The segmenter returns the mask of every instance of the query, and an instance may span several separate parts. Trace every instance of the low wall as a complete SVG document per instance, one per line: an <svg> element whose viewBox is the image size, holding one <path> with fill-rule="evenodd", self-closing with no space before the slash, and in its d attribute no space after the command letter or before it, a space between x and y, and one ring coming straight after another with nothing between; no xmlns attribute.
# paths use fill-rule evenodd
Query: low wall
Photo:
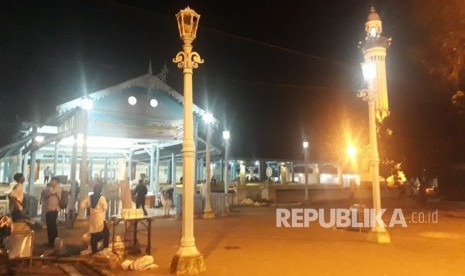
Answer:
<svg viewBox="0 0 465 276"><path fill-rule="evenodd" d="M359 188L352 192L351 189L345 188L333 187L335 188L319 188L313 187L308 189L308 200L314 202L321 201L340 200L347 199L353 197L363 199L368 198L372 198L372 191L371 187L363 187ZM272 201L281 203L292 202L297 202L304 201L305 197L305 187L291 188L282 187L276 189L270 194L274 194L274 197ZM399 191L394 189L382 188L381 191L381 197L398 197Z"/></svg>
<svg viewBox="0 0 465 276"><path fill-rule="evenodd" d="M215 214L225 213L226 211L225 201L226 197L224 193L211 193L210 201L212 210ZM205 199L202 195L198 194L194 194L194 214L202 214L205 206ZM174 203L176 206L176 216L180 216L182 213L182 193L174 193ZM228 203L231 204L231 194L228 194Z"/></svg>

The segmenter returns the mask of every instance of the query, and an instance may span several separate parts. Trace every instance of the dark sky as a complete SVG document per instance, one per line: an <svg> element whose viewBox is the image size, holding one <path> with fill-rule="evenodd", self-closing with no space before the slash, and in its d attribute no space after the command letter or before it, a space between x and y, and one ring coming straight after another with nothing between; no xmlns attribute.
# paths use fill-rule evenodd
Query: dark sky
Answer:
<svg viewBox="0 0 465 276"><path fill-rule="evenodd" d="M194 73L194 102L203 108L211 110L232 132L233 154L237 156L254 157L300 158L302 137L309 138L314 158L325 158L321 148L327 124L345 105L350 114L366 116L366 105L356 98L356 90L363 86L359 65L363 58L356 45L364 36L364 25L372 0L321 0L288 2L219 0L197 1L160 0L154 1L119 1L115 0L69 1L25 1L0 1L0 145L6 144L20 121L44 122L54 111L57 104L146 73L150 59L156 73L166 63L170 71L167 77L168 84L182 93L182 72L170 61L181 48L174 14L188 5L201 14L200 25L194 47L206 61ZM425 90L421 74L413 74L408 54L412 41L412 31L408 1L385 0L374 3L383 20L385 35L393 37L394 42L388 53L388 88L393 113L416 106L416 91Z"/></svg>

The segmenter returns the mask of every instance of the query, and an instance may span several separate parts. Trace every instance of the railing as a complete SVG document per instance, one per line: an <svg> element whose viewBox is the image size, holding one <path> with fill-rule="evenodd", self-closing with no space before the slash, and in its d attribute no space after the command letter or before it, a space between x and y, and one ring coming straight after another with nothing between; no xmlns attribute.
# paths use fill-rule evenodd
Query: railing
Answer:
<svg viewBox="0 0 465 276"><path fill-rule="evenodd" d="M232 193L228 194L227 196L223 193L211 193L210 201L213 212L217 214L225 213L229 210L226 210L226 197L228 201L228 205L231 205L232 199ZM205 197L199 194L194 194L194 214L202 214L205 206ZM176 216L181 216L182 212L182 194L176 193L174 196L174 203L176 206Z"/></svg>

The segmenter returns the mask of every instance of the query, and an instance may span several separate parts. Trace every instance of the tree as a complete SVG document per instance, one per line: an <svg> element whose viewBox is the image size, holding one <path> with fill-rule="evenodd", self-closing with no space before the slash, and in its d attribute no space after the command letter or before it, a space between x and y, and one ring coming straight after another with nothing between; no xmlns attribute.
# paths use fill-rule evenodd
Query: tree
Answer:
<svg viewBox="0 0 465 276"><path fill-rule="evenodd" d="M415 61L423 66L430 73L441 77L440 81L447 85L439 91L447 91L449 98L445 98L442 105L429 112L435 125L429 128L435 132L430 132L430 136L421 145L424 150L423 155L416 160L410 160L412 167L417 163L423 163L425 159L429 164L421 164L422 167L430 166L437 170L442 171L448 166L465 162L465 147L463 142L465 138L465 89L465 0L450 0L446 2L439 0L413 0L411 9L414 22L415 35L417 43L413 50ZM439 159L439 164L434 162Z"/></svg>
<svg viewBox="0 0 465 276"><path fill-rule="evenodd" d="M448 0L446 4L443 0L414 0L412 7L412 14L420 42L414 49L414 56L416 61L424 66L430 73L439 75L452 84L458 90L465 85L465 0Z"/></svg>

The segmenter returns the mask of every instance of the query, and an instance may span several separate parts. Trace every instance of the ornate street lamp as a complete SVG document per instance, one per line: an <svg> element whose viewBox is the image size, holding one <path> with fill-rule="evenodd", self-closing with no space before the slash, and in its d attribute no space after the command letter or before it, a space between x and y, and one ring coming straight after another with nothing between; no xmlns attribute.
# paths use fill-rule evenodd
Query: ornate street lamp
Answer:
<svg viewBox="0 0 465 276"><path fill-rule="evenodd" d="M189 275L198 274L206 270L206 268L203 256L196 248L194 234L194 184L195 150L193 131L194 127L193 116L193 106L192 79L193 69L204 62L198 53L192 51L192 42L196 37L196 33L200 16L193 10L188 7L176 14L180 37L183 42L183 50L179 52L173 60L179 68L183 68L184 82L184 129L182 150L183 160L183 186L182 209L182 235L180 247L176 254L173 258L171 264L171 272L180 275Z"/></svg>
<svg viewBox="0 0 465 276"><path fill-rule="evenodd" d="M210 152L211 129L211 125L214 121L214 118L212 114L208 112L203 115L203 120L207 127L206 142L206 185L205 204L203 216L203 218L208 219L216 218L215 217L215 215L213 211L212 211L210 199L211 197L211 175Z"/></svg>
<svg viewBox="0 0 465 276"><path fill-rule="evenodd" d="M377 141L376 116L375 108L377 97L377 93L374 89L374 82L376 78L376 64L367 62L362 64L362 70L364 78L368 85L368 87L359 92L358 96L368 103L369 115L369 128L371 151L370 165L372 181L373 201L373 207L375 211L375 215L378 216L381 210L380 185L379 178L379 157ZM374 221L374 225L369 234L369 240L379 243L390 243L390 238L389 234L381 223L375 219Z"/></svg>
<svg viewBox="0 0 465 276"><path fill-rule="evenodd" d="M308 152L309 142L305 140L306 141L303 141L304 156L305 170L304 169L305 177L305 201L308 201Z"/></svg>

